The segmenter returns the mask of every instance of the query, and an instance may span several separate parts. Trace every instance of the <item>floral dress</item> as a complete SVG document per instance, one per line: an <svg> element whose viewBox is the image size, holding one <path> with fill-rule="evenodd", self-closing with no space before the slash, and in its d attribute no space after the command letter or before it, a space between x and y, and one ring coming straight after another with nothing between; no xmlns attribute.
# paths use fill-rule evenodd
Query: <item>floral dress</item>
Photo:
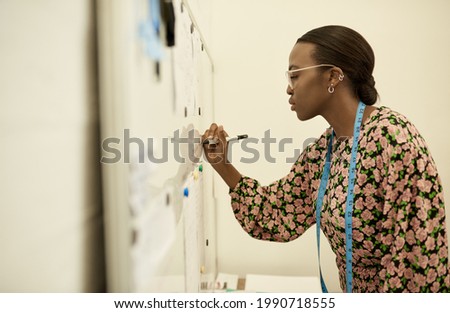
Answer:
<svg viewBox="0 0 450 313"><path fill-rule="evenodd" d="M413 125L402 115L385 107L375 109L361 127L357 158L353 216L353 292L450 292L450 282L444 200L442 185L434 162L424 140ZM315 223L315 206L331 131L329 128L317 141L306 148L292 167L288 175L268 186L262 186L255 180L243 175L235 188L230 189L231 203L236 219L250 236L262 240L285 242L296 239ZM346 279L345 269L346 265L344 216L348 182L348 172L351 150L352 138L333 141L332 163L321 215L321 227L336 256L341 288L345 291Z"/></svg>

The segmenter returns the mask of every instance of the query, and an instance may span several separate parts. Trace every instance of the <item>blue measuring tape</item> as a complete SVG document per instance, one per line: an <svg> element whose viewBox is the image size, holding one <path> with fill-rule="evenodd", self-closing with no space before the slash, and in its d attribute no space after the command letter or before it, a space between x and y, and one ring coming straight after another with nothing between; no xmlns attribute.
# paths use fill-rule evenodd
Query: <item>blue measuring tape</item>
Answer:
<svg viewBox="0 0 450 313"><path fill-rule="evenodd" d="M354 200L354 188L356 172L356 164L357 158L358 142L365 106L364 102L359 102L357 113L354 124L353 141L351 153L349 172L347 195L346 201L345 220L346 250L346 291L350 294L352 291L352 282L353 278L352 265L352 216ZM323 204L323 199L325 194L329 176L331 164L332 145L334 136L334 130L330 137L327 151L326 160L323 171L316 204L316 230L318 254L319 268L321 286L324 293L328 292L326 285L323 279L320 263L320 224L321 212Z"/></svg>

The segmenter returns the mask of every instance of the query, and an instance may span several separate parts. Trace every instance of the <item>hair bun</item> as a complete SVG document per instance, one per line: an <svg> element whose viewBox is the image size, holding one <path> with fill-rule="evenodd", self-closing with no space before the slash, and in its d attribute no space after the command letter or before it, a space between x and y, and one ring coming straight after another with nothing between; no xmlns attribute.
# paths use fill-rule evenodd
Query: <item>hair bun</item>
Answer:
<svg viewBox="0 0 450 313"><path fill-rule="evenodd" d="M375 81L373 75L371 75L369 79L364 83L360 84L357 90L358 95L361 101L367 105L371 105L375 104L378 98L378 93L375 87Z"/></svg>

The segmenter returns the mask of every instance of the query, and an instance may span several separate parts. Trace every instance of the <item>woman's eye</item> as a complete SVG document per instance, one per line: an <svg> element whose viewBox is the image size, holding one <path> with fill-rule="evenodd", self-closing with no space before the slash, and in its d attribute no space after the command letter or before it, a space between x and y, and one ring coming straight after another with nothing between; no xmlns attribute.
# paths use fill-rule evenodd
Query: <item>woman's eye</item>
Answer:
<svg viewBox="0 0 450 313"><path fill-rule="evenodd" d="M293 80L294 80L298 78L298 75L294 75L290 77L292 81Z"/></svg>

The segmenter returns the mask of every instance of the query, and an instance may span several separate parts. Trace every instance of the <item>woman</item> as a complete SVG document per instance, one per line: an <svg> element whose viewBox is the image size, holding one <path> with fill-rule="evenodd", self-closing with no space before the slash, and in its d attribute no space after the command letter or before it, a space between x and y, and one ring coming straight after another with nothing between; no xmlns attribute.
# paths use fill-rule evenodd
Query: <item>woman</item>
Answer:
<svg viewBox="0 0 450 313"><path fill-rule="evenodd" d="M369 44L358 32L342 26L327 26L312 30L298 39L290 54L287 91L291 108L303 122L319 115L327 120L331 127L325 131L316 142L306 148L292 167L288 175L268 186L260 186L256 180L242 175L226 159L226 132L214 123L203 135L203 139L213 138L219 141L216 146L204 145L206 157L230 188L232 208L237 219L247 233L257 239L283 242L296 239L316 222L325 234L335 254L342 290L349 292L448 292L450 288L444 201L442 186L435 164L424 140L414 126L402 115L386 107L372 107L378 97L373 76L374 54ZM324 292L326 287L321 279Z"/></svg>

